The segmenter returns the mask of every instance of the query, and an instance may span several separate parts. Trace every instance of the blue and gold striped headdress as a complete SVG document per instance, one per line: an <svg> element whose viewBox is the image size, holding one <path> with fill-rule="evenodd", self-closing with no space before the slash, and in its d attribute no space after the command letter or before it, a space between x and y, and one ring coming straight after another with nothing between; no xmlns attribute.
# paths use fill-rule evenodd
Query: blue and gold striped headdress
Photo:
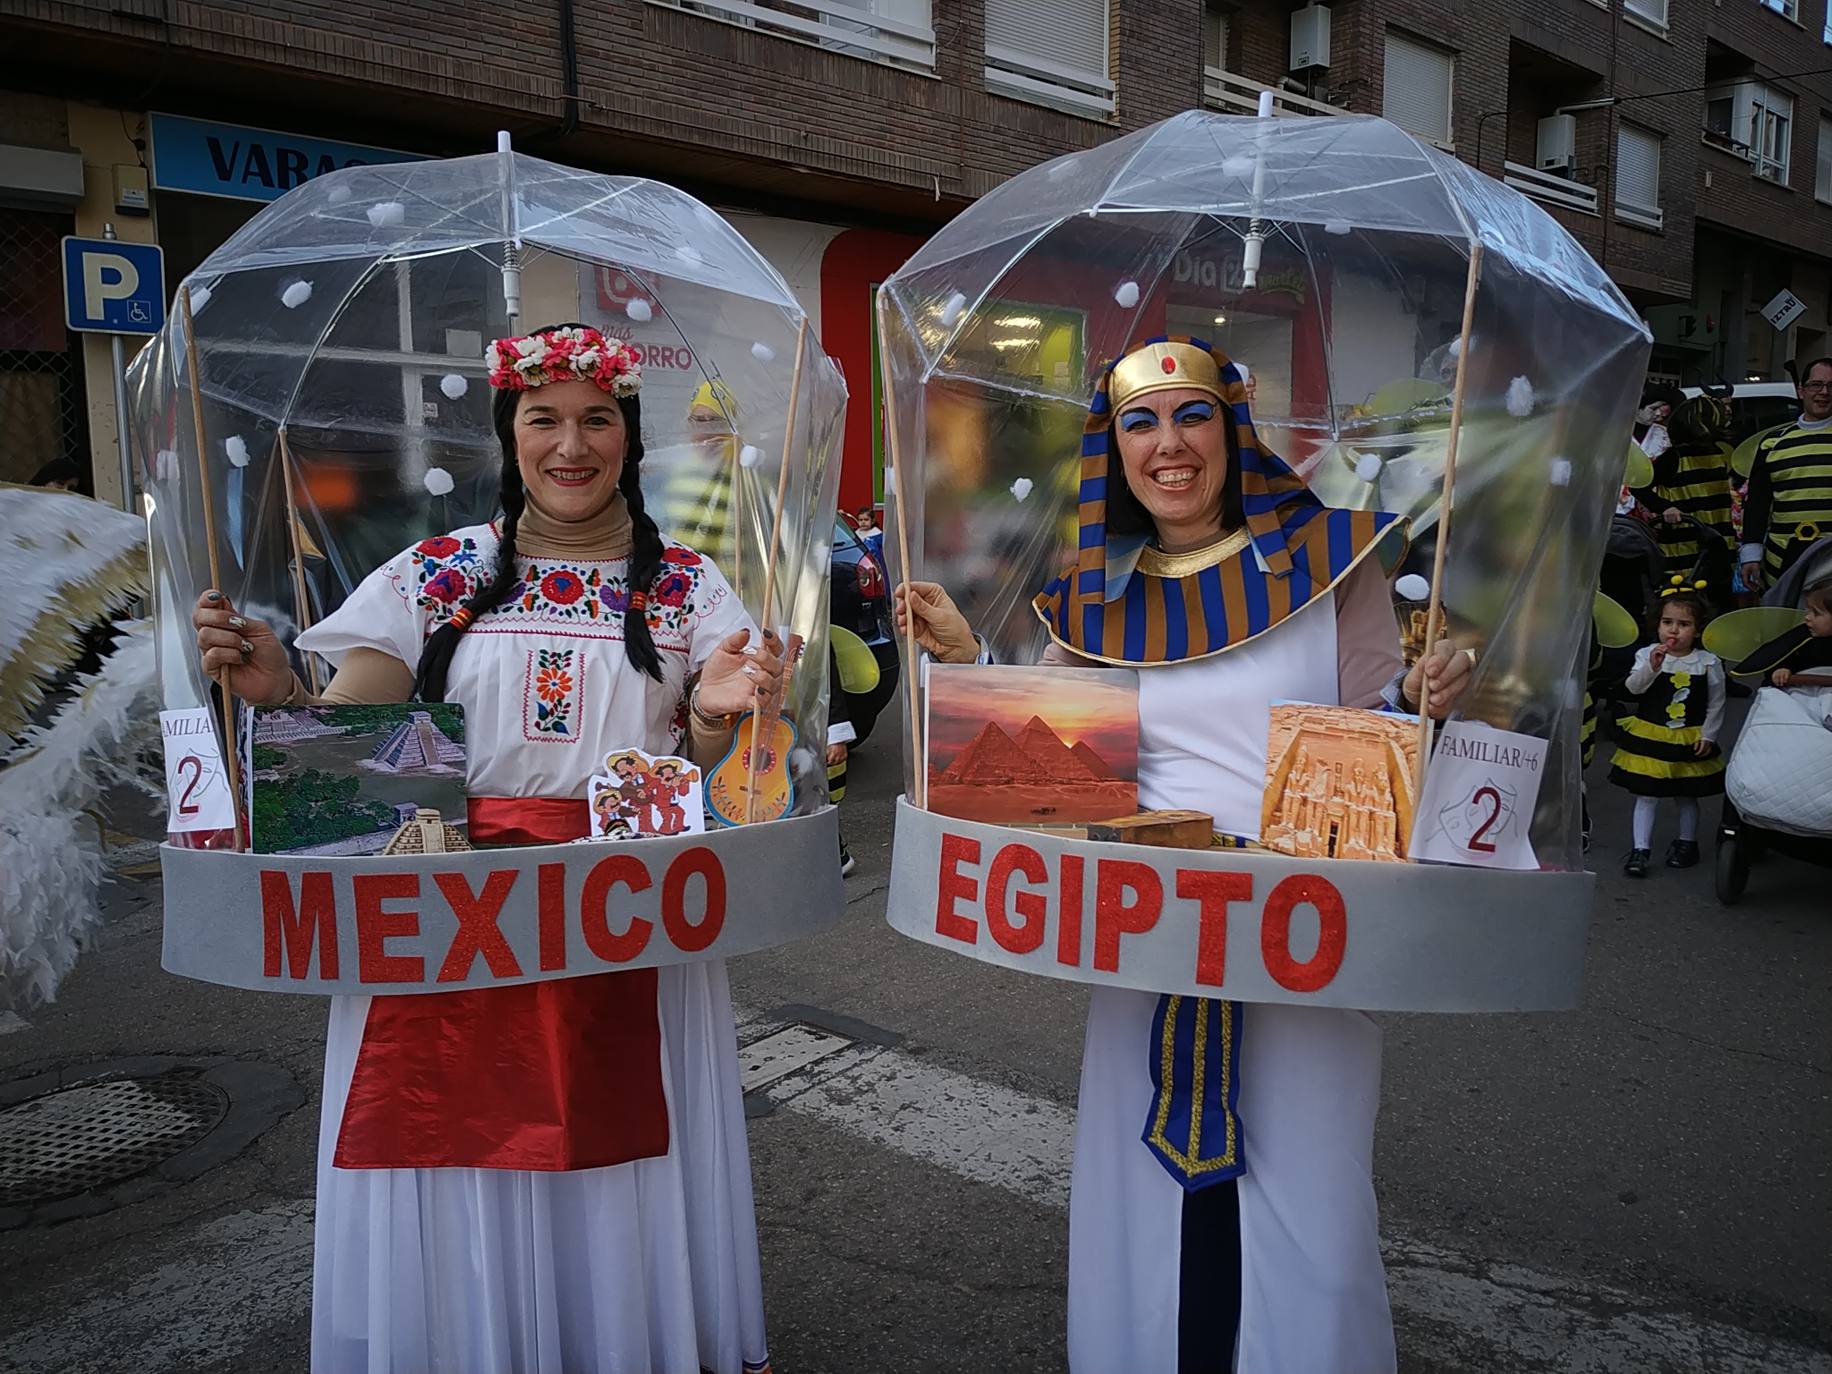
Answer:
<svg viewBox="0 0 1832 1374"><path fill-rule="evenodd" d="M1261 446L1256 437L1240 372L1226 356L1200 339L1167 335L1135 345L1102 372L1090 405L1082 443L1078 555L1074 566L1049 584L1033 603L1055 641L1083 656L1105 662L1141 666L1178 662L1218 654L1269 630L1340 580L1402 522L1393 514L1325 508L1280 457ZM1148 547L1143 539L1108 536L1107 485L1120 471L1111 448L1112 420L1121 405L1141 395L1174 387L1208 390L1231 410L1245 526L1204 551L1171 557Z"/></svg>

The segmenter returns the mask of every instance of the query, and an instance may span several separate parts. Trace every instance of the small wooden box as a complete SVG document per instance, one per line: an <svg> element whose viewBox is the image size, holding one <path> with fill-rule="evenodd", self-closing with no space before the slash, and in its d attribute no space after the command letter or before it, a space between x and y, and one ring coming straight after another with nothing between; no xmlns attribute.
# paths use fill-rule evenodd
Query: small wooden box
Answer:
<svg viewBox="0 0 1832 1374"><path fill-rule="evenodd" d="M1159 810L1141 812L1136 814L1088 824L1085 828L1086 838L1093 841L1125 843L1167 848L1206 849L1211 847L1214 832L1213 817L1196 811Z"/></svg>

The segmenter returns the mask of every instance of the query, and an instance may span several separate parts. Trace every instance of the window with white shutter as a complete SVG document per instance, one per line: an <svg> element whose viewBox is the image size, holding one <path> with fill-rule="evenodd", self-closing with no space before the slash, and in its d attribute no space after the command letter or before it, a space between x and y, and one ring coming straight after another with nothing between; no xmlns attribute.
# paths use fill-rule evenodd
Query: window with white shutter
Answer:
<svg viewBox="0 0 1832 1374"><path fill-rule="evenodd" d="M1451 144L1451 104L1455 62L1454 54L1388 31L1385 49L1383 111L1385 117L1413 134L1447 147Z"/></svg>
<svg viewBox="0 0 1832 1374"><path fill-rule="evenodd" d="M1097 116L1110 114L1115 110L1114 84L1108 77L1109 0L985 0L986 83L990 91Z"/></svg>
<svg viewBox="0 0 1832 1374"><path fill-rule="evenodd" d="M1210 3L1204 9L1204 40L1203 47L1205 67L1220 70L1229 70L1229 55L1231 14L1216 4Z"/></svg>
<svg viewBox="0 0 1832 1374"><path fill-rule="evenodd" d="M1618 126L1616 145L1615 198L1618 219L1649 228L1660 228L1663 218L1659 196L1661 141L1657 135L1628 124Z"/></svg>
<svg viewBox="0 0 1832 1374"><path fill-rule="evenodd" d="M1822 115L1819 122L1815 192L1817 199L1832 204L1832 120Z"/></svg>
<svg viewBox="0 0 1832 1374"><path fill-rule="evenodd" d="M1643 21L1648 25L1665 32L1668 25L1668 0L1624 0L1624 8L1627 13Z"/></svg>

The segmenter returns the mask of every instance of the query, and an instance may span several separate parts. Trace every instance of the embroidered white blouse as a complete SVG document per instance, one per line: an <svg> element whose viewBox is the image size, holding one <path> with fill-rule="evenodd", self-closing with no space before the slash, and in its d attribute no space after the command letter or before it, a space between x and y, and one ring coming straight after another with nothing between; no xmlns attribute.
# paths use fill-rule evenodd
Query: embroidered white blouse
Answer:
<svg viewBox="0 0 1832 1374"><path fill-rule="evenodd" d="M622 624L629 597L628 557L600 560L519 557L519 582L502 605L479 619L459 640L449 671L446 698L465 707L469 794L474 797L584 797L590 776L604 771L606 754L634 746L662 753L678 748L688 732L685 686L728 635L755 626L715 564L682 544L670 542L652 595L648 619L664 673L660 683L635 669L626 658ZM425 636L447 620L493 572L499 540L493 526L479 525L421 541L373 571L332 615L298 637L298 647L338 663L351 648L368 647L417 665Z"/></svg>

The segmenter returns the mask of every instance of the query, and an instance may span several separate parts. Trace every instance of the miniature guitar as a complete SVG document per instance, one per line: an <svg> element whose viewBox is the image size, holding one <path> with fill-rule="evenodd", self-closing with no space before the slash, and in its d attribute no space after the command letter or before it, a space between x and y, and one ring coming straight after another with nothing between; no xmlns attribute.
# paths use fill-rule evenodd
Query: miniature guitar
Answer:
<svg viewBox="0 0 1832 1374"><path fill-rule="evenodd" d="M739 721L731 747L705 780L705 799L710 816L721 826L738 827L753 819L759 822L786 817L794 801L794 787L787 762L798 738L793 722L779 715L760 727L756 713L746 713ZM751 806L752 749L758 749L754 811Z"/></svg>

